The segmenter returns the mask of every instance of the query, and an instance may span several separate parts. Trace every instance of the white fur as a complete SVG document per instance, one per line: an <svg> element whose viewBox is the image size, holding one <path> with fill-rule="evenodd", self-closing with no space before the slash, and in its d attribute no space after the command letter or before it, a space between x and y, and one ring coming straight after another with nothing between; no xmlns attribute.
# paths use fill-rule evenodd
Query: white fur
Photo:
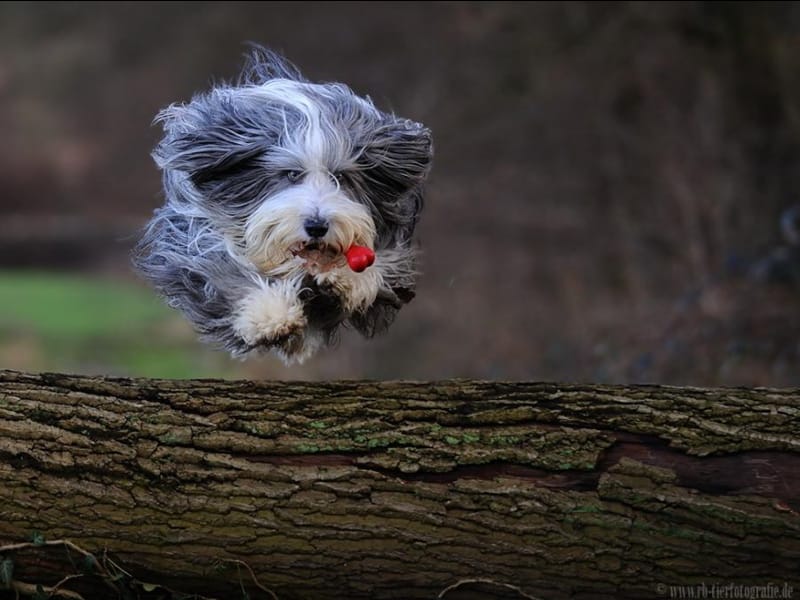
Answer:
<svg viewBox="0 0 800 600"><path fill-rule="evenodd" d="M383 278L379 269L371 267L360 273L353 272L347 266L318 274L316 278L318 283L332 285L343 302L343 308L349 312L359 311L365 309L374 302L383 282Z"/></svg>
<svg viewBox="0 0 800 600"><path fill-rule="evenodd" d="M390 281L414 281L419 274L415 267L416 263L415 257L419 254L415 249L408 247L397 247L395 248L387 248L382 250L376 254L375 261L373 268L380 272L383 279Z"/></svg>
<svg viewBox="0 0 800 600"><path fill-rule="evenodd" d="M250 293L241 301L232 326L247 344L256 345L261 341L281 338L295 334L300 334L307 324L302 305L298 298L298 294L301 282L298 278L274 280L271 284L264 282Z"/></svg>
<svg viewBox="0 0 800 600"><path fill-rule="evenodd" d="M335 171L353 166L354 149L348 137L341 135L339 128L332 125L325 114L320 111L314 95L331 96L327 86L284 79L273 79L261 85L249 87L238 93L238 99L250 97L255 102L271 101L290 106L300 111L304 117L304 126L291 131L284 120L284 134L283 153L297 161L309 172L324 172L328 169ZM361 100L362 106L369 111L378 112L371 103Z"/></svg>
<svg viewBox="0 0 800 600"><path fill-rule="evenodd" d="M309 240L303 224L308 218L319 217L328 221L329 229L322 241L337 248L341 253L354 244L373 247L376 233L374 223L366 207L350 200L335 186L331 183L331 179L317 172L308 175L303 183L288 188L265 200L247 221L244 233L245 255L265 275L282 276L297 269L304 262L291 254L291 247Z"/></svg>

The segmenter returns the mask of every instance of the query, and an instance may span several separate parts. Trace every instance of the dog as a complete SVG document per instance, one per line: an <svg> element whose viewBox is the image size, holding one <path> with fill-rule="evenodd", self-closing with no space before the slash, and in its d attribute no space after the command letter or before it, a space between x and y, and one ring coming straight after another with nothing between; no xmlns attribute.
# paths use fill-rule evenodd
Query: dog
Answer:
<svg viewBox="0 0 800 600"><path fill-rule="evenodd" d="M342 83L311 83L282 55L254 45L236 82L218 84L184 104L173 104L161 111L154 121L163 125L164 135L151 155L162 172L165 201L147 224L133 252L133 264L173 309L181 310L203 340L242 358L266 352L277 354L286 364L300 363L335 341L341 326L351 326L367 338L386 331L399 311L415 294L417 252L412 237L423 207L424 185L430 170L433 152L431 131L421 124L377 109L369 97L361 97ZM352 246L374 250L375 264L360 272L348 267L346 253Z"/></svg>

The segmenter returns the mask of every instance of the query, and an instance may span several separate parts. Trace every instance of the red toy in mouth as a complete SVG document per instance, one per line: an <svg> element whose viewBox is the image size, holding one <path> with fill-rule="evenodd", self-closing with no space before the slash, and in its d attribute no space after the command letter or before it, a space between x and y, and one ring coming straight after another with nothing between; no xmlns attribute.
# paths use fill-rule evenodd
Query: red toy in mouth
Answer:
<svg viewBox="0 0 800 600"><path fill-rule="evenodd" d="M344 253L340 253L336 246L323 243L311 243L307 244L299 244L289 250L292 255L305 259L305 267L308 272L314 275L330 271L343 266L345 261L354 272L361 273L373 264L375 260L375 253L371 248L357 245L350 246Z"/></svg>
<svg viewBox="0 0 800 600"><path fill-rule="evenodd" d="M348 264L353 271L358 273L362 272L373 264L375 259L375 254L373 250L364 246L352 245L345 253Z"/></svg>

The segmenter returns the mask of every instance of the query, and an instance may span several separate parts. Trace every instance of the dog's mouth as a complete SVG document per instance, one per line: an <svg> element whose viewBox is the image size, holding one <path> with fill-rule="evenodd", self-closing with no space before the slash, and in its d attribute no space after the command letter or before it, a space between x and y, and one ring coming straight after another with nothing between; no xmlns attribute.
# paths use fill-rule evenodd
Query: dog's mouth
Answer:
<svg viewBox="0 0 800 600"><path fill-rule="evenodd" d="M337 245L314 240L307 242L299 242L290 247L289 251L293 256L301 258L305 261L304 267L310 274L316 274L329 271L333 269L345 266L347 262L342 249Z"/></svg>

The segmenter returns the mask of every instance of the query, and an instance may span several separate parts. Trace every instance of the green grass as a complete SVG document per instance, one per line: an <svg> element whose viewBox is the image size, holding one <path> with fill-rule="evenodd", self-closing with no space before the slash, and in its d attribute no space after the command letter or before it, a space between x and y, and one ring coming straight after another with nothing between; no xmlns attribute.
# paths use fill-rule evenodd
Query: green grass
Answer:
<svg viewBox="0 0 800 600"><path fill-rule="evenodd" d="M168 317L167 311L155 295L126 282L105 281L76 276L57 274L0 272L0 329L33 327L40 334L47 337L77 340L95 336L130 334L145 324Z"/></svg>
<svg viewBox="0 0 800 600"><path fill-rule="evenodd" d="M223 376L226 369L224 362L197 342L178 314L164 305L151 290L130 282L62 274L0 271L0 368L9 367L30 370L50 370L173 378Z"/></svg>

